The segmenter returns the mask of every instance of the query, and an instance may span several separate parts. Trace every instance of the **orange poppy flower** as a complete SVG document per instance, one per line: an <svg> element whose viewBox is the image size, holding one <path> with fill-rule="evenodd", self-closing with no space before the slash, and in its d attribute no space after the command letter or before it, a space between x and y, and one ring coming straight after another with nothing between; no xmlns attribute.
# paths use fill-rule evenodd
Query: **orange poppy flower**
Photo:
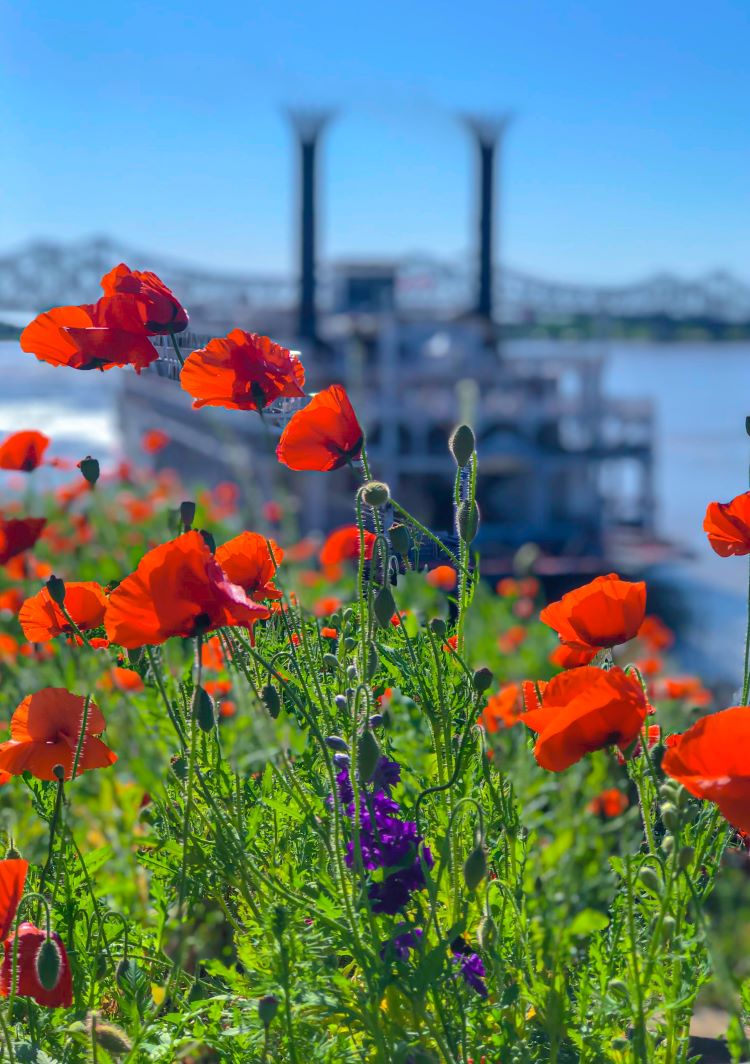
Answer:
<svg viewBox="0 0 750 1064"><path fill-rule="evenodd" d="M676 677L665 677L655 682L654 687L655 693L654 697L675 700L685 701L694 706L708 706L712 700L711 693L705 688L698 677L689 675Z"/></svg>
<svg viewBox="0 0 750 1064"><path fill-rule="evenodd" d="M315 617L323 617L335 612L342 606L342 600L335 596L324 596L315 603L314 608Z"/></svg>
<svg viewBox="0 0 750 1064"><path fill-rule="evenodd" d="M222 645L218 636L213 636L202 642L201 651L201 658L203 667L209 669L214 669L218 670L224 668L224 658Z"/></svg>
<svg viewBox="0 0 750 1064"><path fill-rule="evenodd" d="M604 790L591 801L587 807L588 811L600 816L607 818L612 818L621 814L628 808L629 802L627 796L618 788L609 788Z"/></svg>
<svg viewBox="0 0 750 1064"><path fill-rule="evenodd" d="M635 636L644 619L646 599L646 587L644 582L633 583L621 580L615 573L597 578L582 587L568 593L542 610L539 619L555 630L563 643L572 648L584 650L607 647L626 642Z"/></svg>
<svg viewBox="0 0 750 1064"><path fill-rule="evenodd" d="M340 385L334 384L314 396L310 403L291 418L280 439L276 452L279 461L295 470L331 471L359 458L364 441L364 435L344 388Z"/></svg>
<svg viewBox="0 0 750 1064"><path fill-rule="evenodd" d="M157 359L158 353L145 334L136 333L120 328L108 327L100 307L96 305L58 307L37 316L22 332L20 342L22 350L35 355L39 360L55 366L65 366L81 370L99 369L103 370L131 365L139 372Z"/></svg>
<svg viewBox="0 0 750 1064"><path fill-rule="evenodd" d="M154 335L177 333L186 329L188 324L188 314L168 287L153 272L131 271L125 264L121 263L100 279L104 295L97 305L101 316L106 324L133 332Z"/></svg>
<svg viewBox="0 0 750 1064"><path fill-rule="evenodd" d="M105 689L110 690L114 688L122 692L139 692L143 690L145 686L143 680L139 674L133 670L119 666L114 666L109 673L102 677L101 686Z"/></svg>
<svg viewBox="0 0 750 1064"><path fill-rule="evenodd" d="M251 629L254 623L269 616L268 608L249 600L242 589L229 581L198 531L190 531L144 554L134 573L124 579L110 595L104 621L109 640L130 649L145 645L158 645L173 636L189 637L225 626L239 626Z"/></svg>
<svg viewBox="0 0 750 1064"><path fill-rule="evenodd" d="M750 831L750 707L738 706L701 718L683 734L669 736L662 764L663 771L682 785L695 797L714 802L730 824L743 831Z"/></svg>
<svg viewBox="0 0 750 1064"><path fill-rule="evenodd" d="M18 654L18 643L15 638L6 633L0 633L0 661L12 663L16 658Z"/></svg>
<svg viewBox="0 0 750 1064"><path fill-rule="evenodd" d="M320 631L321 637L329 639L336 639L338 636L338 632L336 628L330 627L322 627Z"/></svg>
<svg viewBox="0 0 750 1064"><path fill-rule="evenodd" d="M212 696L224 695L230 693L232 689L232 684L230 680L226 679L215 679L213 680L206 680L203 685L206 692Z"/></svg>
<svg viewBox="0 0 750 1064"><path fill-rule="evenodd" d="M0 612L7 612L16 615L24 599L23 593L18 588L8 588L0 593Z"/></svg>
<svg viewBox="0 0 750 1064"><path fill-rule="evenodd" d="M499 580L496 585L495 589L497 594L501 597L511 597L519 594L519 587L518 582L513 578L507 577Z"/></svg>
<svg viewBox="0 0 750 1064"><path fill-rule="evenodd" d="M44 453L50 442L49 437L38 431L30 430L17 432L8 437L0 446L0 469L30 472L37 468L42 461Z"/></svg>
<svg viewBox="0 0 750 1064"><path fill-rule="evenodd" d="M37 965L39 951L47 936L45 931L28 922L22 922L14 933L5 939L3 963L0 972L0 995L6 996L10 994L13 975L14 954L17 956L16 981L16 993L22 997L30 997L40 1005L50 1008L69 1008L73 1002L71 969L67 954L60 936L54 930L50 936L56 947L59 960L59 969L57 981L51 989L45 988L40 981ZM18 940L17 950L14 941L17 934Z"/></svg>
<svg viewBox="0 0 750 1064"><path fill-rule="evenodd" d="M28 866L28 862L22 859L6 859L0 861L0 941L4 941L11 929L23 892Z"/></svg>
<svg viewBox="0 0 750 1064"><path fill-rule="evenodd" d="M242 588L253 601L259 602L265 599L280 599L284 596L273 584L275 573L284 556L283 550L274 542L257 533L246 531L217 548L215 558L230 581Z"/></svg>
<svg viewBox="0 0 750 1064"><path fill-rule="evenodd" d="M750 491L746 491L727 503L711 502L707 509L703 526L713 550L722 557L747 555L750 551Z"/></svg>
<svg viewBox="0 0 750 1064"><path fill-rule="evenodd" d="M340 528L331 533L322 546L319 557L322 565L326 567L335 565L346 560L358 561L360 554L360 533L357 525L348 525ZM376 535L365 528L364 533L365 559L369 560L372 556Z"/></svg>
<svg viewBox="0 0 750 1064"><path fill-rule="evenodd" d="M0 565L4 565L12 559L33 547L41 535L46 523L46 518L34 518L4 519L0 516Z"/></svg>
<svg viewBox="0 0 750 1064"><path fill-rule="evenodd" d="M281 397L304 397L303 385L305 378L304 368L295 354L264 336L235 329L224 338L213 339L203 348L192 352L185 361L180 378L182 388L194 398L193 407L219 406L231 409L260 410Z"/></svg>
<svg viewBox="0 0 750 1064"><path fill-rule="evenodd" d="M519 625L513 625L506 631L499 635L497 641L498 649L505 654L511 654L524 643L528 635L527 629Z"/></svg>
<svg viewBox="0 0 750 1064"><path fill-rule="evenodd" d="M659 725L649 725L646 730L647 746L650 751L660 740L661 736L661 729ZM632 757L635 758L639 757L642 751L642 740L640 736L632 750ZM617 761L620 765L626 765L626 760L621 751L616 748L615 753Z"/></svg>
<svg viewBox="0 0 750 1064"><path fill-rule="evenodd" d="M25 601L18 614L18 620L28 641L36 643L46 642L59 635L69 633L73 630L63 611L53 600L46 587ZM79 629L86 631L100 626L103 622L107 601L104 591L98 582L66 582L65 589L65 608Z"/></svg>
<svg viewBox="0 0 750 1064"><path fill-rule="evenodd" d="M501 688L498 693L490 697L477 722L484 727L486 731L492 734L514 726L521 717L524 707L521 689L518 684L512 683Z"/></svg>
<svg viewBox="0 0 750 1064"><path fill-rule="evenodd" d="M618 668L606 671L590 666L583 666L556 675L545 687L541 708L527 712L521 720L538 735L534 751L538 765L551 771L561 771L580 760L588 753L613 745L626 748L637 739L649 707L639 681Z"/></svg>
<svg viewBox="0 0 750 1064"><path fill-rule="evenodd" d="M11 739L0 744L0 769L16 776L28 770L36 779L52 781L56 779L53 770L58 764L63 767L66 779L70 779L84 715L85 699L62 688L48 687L25 697L13 713L10 726ZM78 775L84 771L113 764L118 758L98 737L105 729L105 721L96 704L90 702L84 739L78 765Z"/></svg>
<svg viewBox="0 0 750 1064"><path fill-rule="evenodd" d="M637 638L647 646L651 651L656 652L668 649L674 642L674 633L660 618L654 615L648 615L644 619L636 634Z"/></svg>
<svg viewBox="0 0 750 1064"><path fill-rule="evenodd" d="M452 653L457 651L458 645L458 635L449 636L446 641L442 646L442 650L447 653Z"/></svg>
<svg viewBox="0 0 750 1064"><path fill-rule="evenodd" d="M427 572L426 576L426 580L428 584L437 589L449 592L455 589L457 582L457 574L455 569L447 565L439 565Z"/></svg>
<svg viewBox="0 0 750 1064"><path fill-rule="evenodd" d="M572 648L562 643L553 650L549 657L549 659L552 664L564 669L574 668L589 664L598 652L598 648L592 648L587 650Z"/></svg>
<svg viewBox="0 0 750 1064"><path fill-rule="evenodd" d="M144 451L148 453L157 453L167 446L170 441L170 437L164 432L157 429L146 431L142 436L141 444Z"/></svg>

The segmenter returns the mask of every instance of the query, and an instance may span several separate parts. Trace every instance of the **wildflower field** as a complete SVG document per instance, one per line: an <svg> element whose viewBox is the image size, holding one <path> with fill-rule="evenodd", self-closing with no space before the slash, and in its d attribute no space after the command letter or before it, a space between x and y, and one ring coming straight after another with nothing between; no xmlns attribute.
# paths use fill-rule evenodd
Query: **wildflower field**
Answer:
<svg viewBox="0 0 750 1064"><path fill-rule="evenodd" d="M344 388L335 384L306 400L304 362L269 339L237 329L185 358L180 383L198 406L217 404L266 421L276 399L297 397L299 407L274 441L279 463L340 478L351 487L351 523L319 543L299 538L283 505L269 498L253 528L244 527L235 484L221 484L190 499L174 474L150 470L148 457L169 442L157 424L143 439L143 453L108 471L89 455L66 472L51 440L35 426L0 441L0 618L0 675L5 739L0 745L0 924L4 948L0 978L0 1059L20 1063L140 1061L445 1064L750 1059L744 1027L750 1018L744 874L750 819L750 671L737 678L736 706L717 705L697 677L670 672L671 631L650 611L646 584L607 574L545 605L530 551L519 554L517 572L491 587L473 548L481 518L474 436L469 426L457 426L445 457L455 465L455 538L436 538L369 468L363 430ZM22 333L23 356L47 362L49 374L144 371L158 356L151 336L172 337L187 327L187 312L158 278L120 265L104 278L98 303L41 313ZM727 504L707 501L706 544L737 567L750 551L750 491ZM689 1030L699 995L725 1013L726 1056L702 1055ZM64 479L55 489L35 489L36 469L53 464Z"/></svg>

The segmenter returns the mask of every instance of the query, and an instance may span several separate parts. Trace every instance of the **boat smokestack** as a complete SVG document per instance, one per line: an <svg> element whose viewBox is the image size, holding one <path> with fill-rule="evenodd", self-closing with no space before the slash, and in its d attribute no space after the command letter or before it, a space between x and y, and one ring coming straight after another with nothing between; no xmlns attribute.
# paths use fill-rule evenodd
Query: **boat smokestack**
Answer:
<svg viewBox="0 0 750 1064"><path fill-rule="evenodd" d="M297 328L299 337L312 341L317 340L316 290L316 260L317 200L316 183L317 151L320 135L331 115L330 111L314 110L293 110L288 113L297 138L299 154L299 291Z"/></svg>
<svg viewBox="0 0 750 1064"><path fill-rule="evenodd" d="M511 117L509 113L494 117L465 116L465 122L475 140L478 150L479 172L478 236L476 294L474 309L477 315L489 321L493 319L495 310L494 285L496 211L495 196L495 181L496 161L502 146L502 139Z"/></svg>

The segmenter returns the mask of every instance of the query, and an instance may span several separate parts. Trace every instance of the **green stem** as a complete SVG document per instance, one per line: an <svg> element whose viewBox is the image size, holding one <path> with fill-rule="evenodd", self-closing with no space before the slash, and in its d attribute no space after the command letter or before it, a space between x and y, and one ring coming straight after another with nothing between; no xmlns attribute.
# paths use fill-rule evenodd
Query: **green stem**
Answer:
<svg viewBox="0 0 750 1064"><path fill-rule="evenodd" d="M71 780L76 778L79 763L85 739L88 722L91 700L91 695L86 695L81 719L80 730L72 768Z"/></svg>
<svg viewBox="0 0 750 1064"><path fill-rule="evenodd" d="M173 348L181 367L184 366L184 360L182 356L174 334L175 333L170 332L169 335Z"/></svg>
<svg viewBox="0 0 750 1064"><path fill-rule="evenodd" d="M748 705L750 697L750 566L749 564L748 599L748 616L745 645L744 664L744 674L742 696L742 705Z"/></svg>

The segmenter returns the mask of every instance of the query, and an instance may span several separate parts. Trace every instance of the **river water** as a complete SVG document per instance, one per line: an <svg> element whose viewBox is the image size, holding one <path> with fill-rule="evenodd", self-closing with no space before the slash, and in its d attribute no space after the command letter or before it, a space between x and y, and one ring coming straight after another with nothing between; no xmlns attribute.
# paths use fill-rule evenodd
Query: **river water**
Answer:
<svg viewBox="0 0 750 1064"><path fill-rule="evenodd" d="M739 682L742 655L747 568L747 559L719 559L709 548L701 526L708 501L727 500L747 487L750 444L743 425L750 410L750 344L691 344L659 345L632 342L610 345L606 353L605 390L614 397L650 398L656 411L656 462L657 526L661 534L688 550L690 557L660 569L658 577L679 592L689 616L681 643L682 664L706 675ZM23 428L40 428L53 438L55 453L77 458L90 452L103 460L117 456L119 444L115 407L118 373L80 373L54 369L21 352L15 342L0 342L0 434Z"/></svg>

